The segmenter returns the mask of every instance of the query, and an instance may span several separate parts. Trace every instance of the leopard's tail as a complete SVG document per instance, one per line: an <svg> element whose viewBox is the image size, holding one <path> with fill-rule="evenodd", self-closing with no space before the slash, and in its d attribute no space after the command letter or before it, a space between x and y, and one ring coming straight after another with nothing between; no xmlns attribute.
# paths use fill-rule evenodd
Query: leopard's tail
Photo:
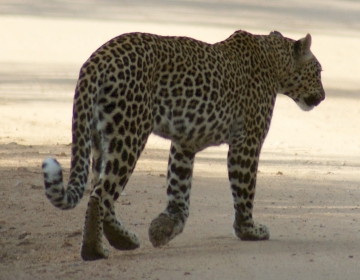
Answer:
<svg viewBox="0 0 360 280"><path fill-rule="evenodd" d="M89 93L80 91L87 89L81 85L83 78L80 76L79 80L76 86L73 109L74 114L72 124L72 143L70 177L66 190L63 181L63 174L62 169L58 161L53 158L46 158L42 164L42 169L44 176L45 193L47 197L53 205L61 209L70 209L75 207L80 201L83 196L87 182L89 172L91 141L91 132L90 120L92 117L91 106L84 106L83 102L89 101L90 98L83 98ZM77 115L75 112L79 111L81 107L81 115Z"/></svg>
<svg viewBox="0 0 360 280"><path fill-rule="evenodd" d="M65 191L63 184L63 180L62 169L59 163L56 159L52 158L46 158L42 164L42 170L44 175L45 193L47 197L53 205L59 208L64 209L69 209L75 207L76 203L74 203L75 198L73 196L74 193L69 191L69 192Z"/></svg>

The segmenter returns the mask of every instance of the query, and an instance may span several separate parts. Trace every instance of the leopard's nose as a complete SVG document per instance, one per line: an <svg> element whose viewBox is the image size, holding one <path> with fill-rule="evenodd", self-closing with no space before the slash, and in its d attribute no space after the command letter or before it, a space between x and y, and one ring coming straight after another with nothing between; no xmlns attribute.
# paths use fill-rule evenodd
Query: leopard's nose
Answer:
<svg viewBox="0 0 360 280"><path fill-rule="evenodd" d="M310 96L306 98L304 98L305 103L309 106L316 106L324 99L321 99L312 95L313 96Z"/></svg>

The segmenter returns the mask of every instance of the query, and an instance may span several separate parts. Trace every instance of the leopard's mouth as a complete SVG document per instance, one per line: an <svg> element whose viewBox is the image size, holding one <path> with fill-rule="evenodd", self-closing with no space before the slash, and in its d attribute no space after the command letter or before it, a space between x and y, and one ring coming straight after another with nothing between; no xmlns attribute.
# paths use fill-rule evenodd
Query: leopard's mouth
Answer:
<svg viewBox="0 0 360 280"><path fill-rule="evenodd" d="M305 98L295 98L293 99L298 106L304 111L308 111L312 110L315 106L319 105L322 100L313 96Z"/></svg>

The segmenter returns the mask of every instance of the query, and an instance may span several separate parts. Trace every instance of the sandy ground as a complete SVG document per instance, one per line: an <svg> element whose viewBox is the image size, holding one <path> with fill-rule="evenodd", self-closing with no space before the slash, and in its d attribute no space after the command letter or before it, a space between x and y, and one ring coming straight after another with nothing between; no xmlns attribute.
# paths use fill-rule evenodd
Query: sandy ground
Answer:
<svg viewBox="0 0 360 280"><path fill-rule="evenodd" d="M359 279L360 243L360 96L359 92L360 6L359 1L295 1L240 1L146 1L103 1L101 5L94 1L51 1L0 1L0 263L0 279L289 279ZM79 255L81 232L89 190L79 205L73 211L61 211L53 207L45 198L40 164L46 156L56 156L63 166L67 178L70 159L70 131L73 91L80 66L97 47L114 36L129 31L144 31L167 35L185 35L212 42L227 38L235 29L244 29L254 33L266 34L275 29L292 38L300 38L311 32L313 39L313 51L323 66L323 80L327 99L311 112L303 112L288 98L279 95L270 132L264 145L260 163L254 216L257 221L265 224L270 228L271 236L268 242L242 242L234 237L232 232L233 210L226 169L226 146L210 148L196 155L190 217L183 233L163 248L154 249L148 240L147 231L150 222L165 206L165 177L169 142L152 136L125 191L116 204L117 214L129 228L137 233L142 242L140 249L130 252L123 252L110 248L110 259L93 262L83 262Z"/></svg>

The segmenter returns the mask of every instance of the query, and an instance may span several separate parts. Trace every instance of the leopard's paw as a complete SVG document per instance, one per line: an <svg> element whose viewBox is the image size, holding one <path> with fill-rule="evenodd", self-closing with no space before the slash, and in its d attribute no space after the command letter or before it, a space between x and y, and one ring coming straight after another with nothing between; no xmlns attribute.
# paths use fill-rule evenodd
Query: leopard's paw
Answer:
<svg viewBox="0 0 360 280"><path fill-rule="evenodd" d="M163 213L151 222L148 233L150 241L154 247L159 247L165 245L177 235L183 231L184 226L184 222L180 219L171 219L167 214Z"/></svg>
<svg viewBox="0 0 360 280"><path fill-rule="evenodd" d="M139 247L140 246L140 242L135 234L129 231L119 223L116 223L116 224L104 221L103 226L103 230L104 234L108 241L109 241L110 245L119 250L133 250Z"/></svg>
<svg viewBox="0 0 360 280"><path fill-rule="evenodd" d="M234 226L235 235L239 238L244 241L251 241L268 240L270 236L270 234L268 228L264 225L256 223L244 223L238 226L235 222L233 228Z"/></svg>
<svg viewBox="0 0 360 280"><path fill-rule="evenodd" d="M82 243L81 248L81 256L84 261L92 261L100 259L107 259L108 257L108 250L98 243L96 247L92 246L93 244L86 243Z"/></svg>

